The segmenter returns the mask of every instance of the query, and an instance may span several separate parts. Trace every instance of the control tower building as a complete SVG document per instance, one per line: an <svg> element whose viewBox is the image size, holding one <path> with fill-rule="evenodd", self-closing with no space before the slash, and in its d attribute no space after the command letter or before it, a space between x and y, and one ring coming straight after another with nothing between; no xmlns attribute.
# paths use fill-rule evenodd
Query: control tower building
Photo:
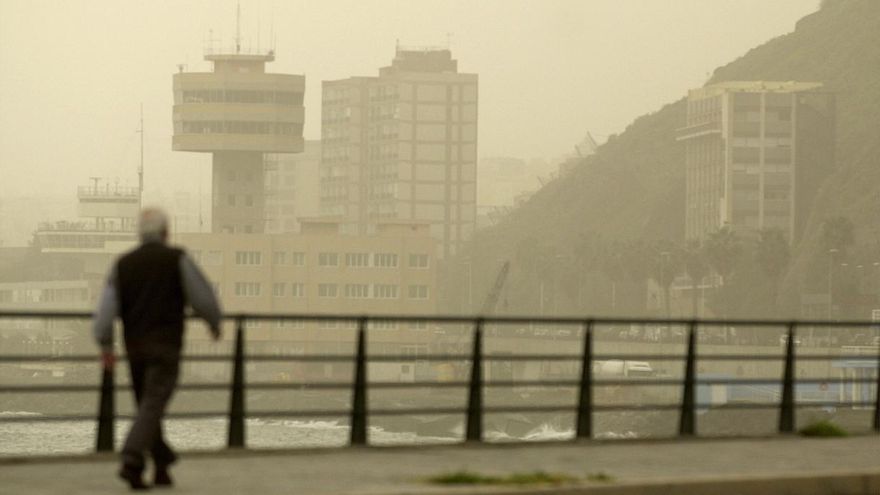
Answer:
<svg viewBox="0 0 880 495"><path fill-rule="evenodd" d="M213 72L189 72L182 70L173 76L174 105L172 150L212 153L212 232L261 233L265 231L263 153L295 153L303 151L304 96L305 78L301 75L266 73L265 64L274 60L274 50L245 53L237 42L232 50L207 49L204 58L213 64Z"/></svg>

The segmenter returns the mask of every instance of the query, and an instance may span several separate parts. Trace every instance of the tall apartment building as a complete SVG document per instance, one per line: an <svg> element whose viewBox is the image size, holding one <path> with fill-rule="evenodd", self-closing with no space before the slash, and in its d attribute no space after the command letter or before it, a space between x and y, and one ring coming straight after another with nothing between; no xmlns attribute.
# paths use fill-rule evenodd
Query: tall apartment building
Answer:
<svg viewBox="0 0 880 495"><path fill-rule="evenodd" d="M305 78L300 75L266 73L265 64L275 59L274 51L245 53L237 46L231 50L216 52L208 49L204 59L213 63L213 72L181 72L173 76L174 104L172 149L176 151L212 152L212 232L258 233L265 231L265 207L263 153L295 153L303 150L302 132L304 119L303 99Z"/></svg>
<svg viewBox="0 0 880 495"><path fill-rule="evenodd" d="M679 130L678 140L685 142L686 176L686 239L702 239L725 225L745 233L772 228L781 229L790 242L800 236L814 196L822 181L835 165L835 96L821 90L820 83L747 81L720 83L689 91L686 127Z"/></svg>
<svg viewBox="0 0 880 495"><path fill-rule="evenodd" d="M321 157L321 142L316 140L306 140L303 152L295 154L266 154L264 158L266 206L266 233L292 233L301 231L299 219L319 216L319 169Z"/></svg>
<svg viewBox="0 0 880 495"><path fill-rule="evenodd" d="M431 234L441 242L441 256L452 255L473 232L476 218L476 178L478 75L458 72L457 63L447 49L412 49L398 47L391 65L380 69L377 77L359 77L323 82L322 109L321 214L340 218L349 229L365 232L371 224L382 219L412 220L429 223Z"/></svg>

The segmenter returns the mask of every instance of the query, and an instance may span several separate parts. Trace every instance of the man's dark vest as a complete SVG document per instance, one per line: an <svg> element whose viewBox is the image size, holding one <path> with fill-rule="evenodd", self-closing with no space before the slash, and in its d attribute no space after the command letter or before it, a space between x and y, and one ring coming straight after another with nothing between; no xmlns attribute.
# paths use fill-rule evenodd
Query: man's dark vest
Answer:
<svg viewBox="0 0 880 495"><path fill-rule="evenodd" d="M117 264L117 287L126 346L129 353L148 352L154 349L158 350L171 348L177 349L181 348L184 325L184 313L185 299L180 268L180 261L183 251L169 247L159 242L148 242L120 258Z"/></svg>

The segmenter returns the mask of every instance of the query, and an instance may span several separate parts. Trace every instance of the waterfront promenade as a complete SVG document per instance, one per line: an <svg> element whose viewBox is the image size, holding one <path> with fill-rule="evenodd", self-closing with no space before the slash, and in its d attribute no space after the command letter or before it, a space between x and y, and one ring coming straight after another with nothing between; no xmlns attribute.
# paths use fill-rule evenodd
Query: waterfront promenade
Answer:
<svg viewBox="0 0 880 495"><path fill-rule="evenodd" d="M873 495L880 493L880 436L873 435L849 438L813 439L786 436L760 439L553 442L549 443L460 445L429 447L367 447L336 449L268 451L240 450L189 453L174 471L178 486L171 492L182 494L257 494L374 495L552 493L557 494L724 495L728 494ZM86 495L129 492L115 476L116 456L111 454L93 454L81 456L0 459L0 493ZM461 470L499 476L540 471L567 475L580 481L558 485L500 486L443 486L427 483L425 478Z"/></svg>

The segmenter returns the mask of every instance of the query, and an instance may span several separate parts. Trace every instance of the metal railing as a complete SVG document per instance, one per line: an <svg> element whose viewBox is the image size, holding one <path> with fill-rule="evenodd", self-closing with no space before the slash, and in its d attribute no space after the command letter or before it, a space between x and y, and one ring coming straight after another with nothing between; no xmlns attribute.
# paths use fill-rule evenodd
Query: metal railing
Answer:
<svg viewBox="0 0 880 495"><path fill-rule="evenodd" d="M877 328L878 322L861 321L695 320L684 319L503 317L300 314L255 314L239 313L223 317L235 322L234 350L231 356L202 355L184 356L185 361L231 361L233 368L230 384L204 383L179 385L180 390L230 390L230 403L227 411L187 412L166 415L170 418L192 418L224 416L228 418L227 447L245 448L245 420L249 417L310 417L347 416L350 420L349 445L368 444L367 430L370 416L465 414L465 441L483 442L483 416L488 413L534 413L575 412L575 439L594 438L594 413L613 411L679 411L678 434L684 437L696 435L696 411L713 405L698 403L696 391L698 385L779 385L781 390L779 403L726 404L727 408L760 409L778 409L778 432L792 434L795 430L795 412L798 407L844 406L873 408L872 429L880 433L880 347L875 356L860 354L796 355L797 331L799 327L849 328ZM367 367L368 362L441 361L462 361L461 354L398 355L368 356L366 350L367 327L370 322L395 322L472 325L473 329L470 361L470 378L465 382L368 382ZM245 411L245 395L248 389L275 390L290 389L298 385L268 382L245 384L245 368L247 361L315 362L354 362L354 380L350 383L309 383L309 388L326 390L350 389L352 400L349 409L296 411ZM700 328L735 326L742 327L785 328L782 378L778 379L732 379L698 378L696 361L778 360L781 356L766 354L698 354L698 332ZM245 355L246 322L267 320L340 321L356 324L357 339L354 356L333 354L284 356L267 354ZM874 384L876 391L874 401L796 402L795 384L823 383L837 378L798 379L794 369L797 361L877 359L877 378L847 379L849 383ZM483 353L484 327L489 324L577 325L581 327L582 349L581 355L563 354L488 355ZM598 325L657 325L686 327L686 355L640 354L601 355L594 353L594 328ZM0 393L84 391L100 391L97 416L44 416L21 418L0 418L5 421L97 420L96 451L113 451L114 422L117 418L113 394L117 389L113 371L104 369L100 387L85 385L44 385L28 386L0 385ZM367 405L368 392L375 389L462 387L468 387L466 408L369 409ZM488 361L580 361L579 380L483 380L483 364ZM578 387L577 406L547 405L487 407L483 404L484 388L518 386ZM684 360L684 378L616 379L594 377L593 363L610 359L669 361ZM598 405L594 403L594 388L608 386L681 386L682 395L679 404ZM47 312L0 311L0 318L21 318L90 319L92 314L81 312ZM85 362L97 360L95 355L54 356L0 355L0 363L18 363L48 359L58 362Z"/></svg>

